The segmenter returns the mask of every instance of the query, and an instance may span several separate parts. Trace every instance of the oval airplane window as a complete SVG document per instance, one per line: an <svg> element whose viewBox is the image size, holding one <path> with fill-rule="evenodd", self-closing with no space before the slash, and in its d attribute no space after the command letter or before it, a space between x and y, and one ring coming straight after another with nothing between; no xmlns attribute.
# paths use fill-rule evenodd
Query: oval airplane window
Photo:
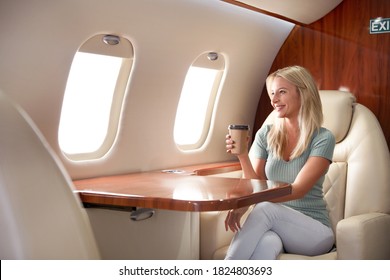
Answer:
<svg viewBox="0 0 390 280"><path fill-rule="evenodd" d="M133 47L127 39L113 35L98 35L91 38L82 45L75 55L72 64L68 78L62 108L59 129L59 144L63 153L71 160L79 160L96 159L104 156L113 145L118 129L121 109L133 62Z"/></svg>
<svg viewBox="0 0 390 280"><path fill-rule="evenodd" d="M225 68L225 61L223 55L213 52L209 52L201 55L195 60L189 68L185 79L177 109L174 127L174 140L180 149L187 150L197 149L202 146L209 131L212 113L217 93L221 86L221 82Z"/></svg>

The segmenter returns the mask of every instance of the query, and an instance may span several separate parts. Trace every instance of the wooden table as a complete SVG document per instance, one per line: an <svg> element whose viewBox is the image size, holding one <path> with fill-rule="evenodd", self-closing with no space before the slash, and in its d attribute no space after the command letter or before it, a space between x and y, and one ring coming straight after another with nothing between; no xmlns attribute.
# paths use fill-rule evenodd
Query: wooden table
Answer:
<svg viewBox="0 0 390 280"><path fill-rule="evenodd" d="M236 162L228 162L163 170L94 178L74 181L75 188L85 206L100 207L127 208L136 207L186 211L218 211L239 208L286 195L291 193L291 184L261 180L205 176L238 170L240 165Z"/></svg>

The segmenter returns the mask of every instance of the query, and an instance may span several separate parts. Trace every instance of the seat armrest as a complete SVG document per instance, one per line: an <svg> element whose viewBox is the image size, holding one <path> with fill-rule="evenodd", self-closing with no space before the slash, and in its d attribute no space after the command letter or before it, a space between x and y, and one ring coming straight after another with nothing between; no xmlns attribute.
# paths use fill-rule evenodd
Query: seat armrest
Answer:
<svg viewBox="0 0 390 280"><path fill-rule="evenodd" d="M346 260L358 259L362 260L367 259L390 259L390 215L381 213L368 213L347 218L342 220L337 224L336 233L337 251L338 259L348 259Z"/></svg>

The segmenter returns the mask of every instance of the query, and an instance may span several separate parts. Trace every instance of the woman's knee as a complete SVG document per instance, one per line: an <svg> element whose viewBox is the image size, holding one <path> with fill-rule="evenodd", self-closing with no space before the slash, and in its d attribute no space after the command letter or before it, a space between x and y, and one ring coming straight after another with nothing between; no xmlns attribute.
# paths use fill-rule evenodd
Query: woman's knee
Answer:
<svg viewBox="0 0 390 280"><path fill-rule="evenodd" d="M261 202L255 205L253 209L255 211L260 211L265 209L272 208L275 204L271 202L267 201L263 201L265 202Z"/></svg>
<svg viewBox="0 0 390 280"><path fill-rule="evenodd" d="M266 201L264 202L258 203L254 208L252 212L253 212L265 215L270 215L274 216L276 212L277 214L278 212L278 208L279 210L281 206L278 204L277 204L270 202Z"/></svg>
<svg viewBox="0 0 390 280"><path fill-rule="evenodd" d="M256 205L255 205L253 209L248 217L247 221L244 223L249 223L249 224L253 223L257 224L258 223L264 224L268 229L273 226L272 225L273 221L278 218L278 212L277 207L278 205L271 202L262 202Z"/></svg>
<svg viewBox="0 0 390 280"><path fill-rule="evenodd" d="M265 259L272 260L276 259L278 255L282 252L283 252L283 246L282 241L280 238L275 232L271 231L267 231L262 237L259 241L251 257L251 259Z"/></svg>

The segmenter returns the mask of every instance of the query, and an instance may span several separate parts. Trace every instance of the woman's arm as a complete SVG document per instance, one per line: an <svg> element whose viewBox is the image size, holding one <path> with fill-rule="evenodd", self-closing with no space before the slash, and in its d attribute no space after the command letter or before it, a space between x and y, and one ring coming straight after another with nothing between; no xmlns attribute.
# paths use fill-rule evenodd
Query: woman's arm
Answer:
<svg viewBox="0 0 390 280"><path fill-rule="evenodd" d="M243 178L250 179L262 179L266 180L267 179L265 173L265 163L266 161L264 159L250 158L247 150L242 153L243 154L238 154L237 157L239 159L243 173ZM226 149L229 154L234 147L234 141L232 140L230 135L226 135Z"/></svg>
<svg viewBox="0 0 390 280"><path fill-rule="evenodd" d="M250 158L248 154L241 154L237 156L240 162L243 172L243 178L250 179L258 179L265 180L267 179L265 173L265 166L266 160L262 159L252 158Z"/></svg>
<svg viewBox="0 0 390 280"><path fill-rule="evenodd" d="M238 155L237 156L240 162L243 173L243 178L250 179L267 179L265 173L265 166L266 160L262 159L253 158L251 159L248 154L248 151L244 151L246 152ZM240 222L242 217L249 208L249 207L245 207L228 211L227 216L225 220L225 227L226 231L230 230L235 232L241 229L241 224ZM229 154L234 146L234 141L230 137L230 135L226 135L226 149Z"/></svg>
<svg viewBox="0 0 390 280"><path fill-rule="evenodd" d="M305 196L319 179L326 173L329 167L330 163L328 159L322 157L312 156L307 161L301 170L292 184L292 194L276 199L270 201L275 202L283 202L292 200L299 199Z"/></svg>

